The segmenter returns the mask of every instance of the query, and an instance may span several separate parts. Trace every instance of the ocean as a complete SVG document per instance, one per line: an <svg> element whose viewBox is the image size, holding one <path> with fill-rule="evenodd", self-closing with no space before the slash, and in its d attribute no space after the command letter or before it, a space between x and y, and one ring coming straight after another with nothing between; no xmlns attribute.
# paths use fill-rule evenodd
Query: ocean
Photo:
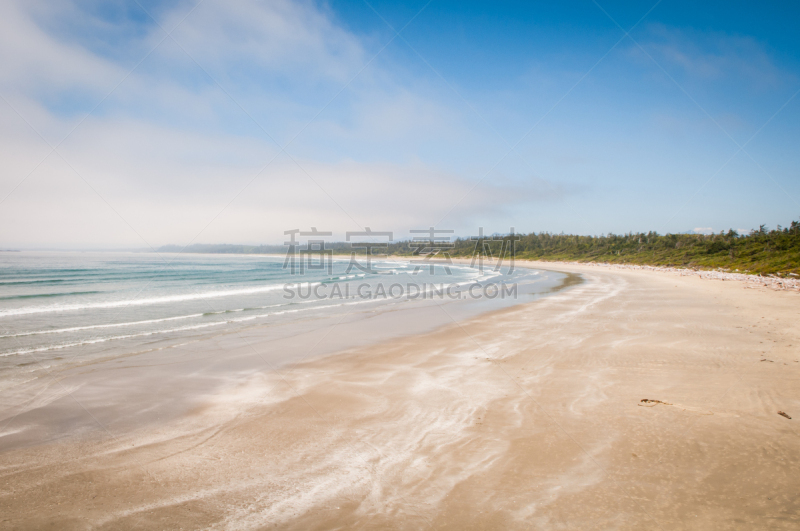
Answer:
<svg viewBox="0 0 800 531"><path fill-rule="evenodd" d="M439 265L432 276L427 267L412 275L414 268L409 262L373 261L374 274L351 266L348 258L331 260L331 270L307 269L301 274L297 265L294 275L283 257L228 255L194 255L139 253L110 253L8 252L0 255L0 357L28 356L43 360L68 355L80 347L122 340L149 337L254 321L265 323L290 318L295 313L325 311L349 303L382 301L348 300L345 295L360 300L357 287L363 284L361 295L372 294L377 283L390 280L394 283L459 283L477 279L482 276L472 268L452 265L448 276ZM338 288L333 298L319 299L308 288L333 283L347 284L346 289ZM317 288L316 294L325 296L329 290Z"/></svg>

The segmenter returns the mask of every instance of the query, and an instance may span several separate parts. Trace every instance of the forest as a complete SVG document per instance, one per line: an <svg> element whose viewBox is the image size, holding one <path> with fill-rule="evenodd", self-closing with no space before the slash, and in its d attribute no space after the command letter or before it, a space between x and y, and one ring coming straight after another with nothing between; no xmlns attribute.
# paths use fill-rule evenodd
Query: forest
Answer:
<svg viewBox="0 0 800 531"><path fill-rule="evenodd" d="M588 236L542 233L496 236L492 239L477 240L457 239L449 253L453 257L470 256L483 249L485 255L515 256L522 259L623 263L708 269L718 269L756 274L800 275L800 222L794 221L788 226L769 230L763 225L747 234L740 234L733 230L712 234L671 234L661 235L655 232Z"/></svg>

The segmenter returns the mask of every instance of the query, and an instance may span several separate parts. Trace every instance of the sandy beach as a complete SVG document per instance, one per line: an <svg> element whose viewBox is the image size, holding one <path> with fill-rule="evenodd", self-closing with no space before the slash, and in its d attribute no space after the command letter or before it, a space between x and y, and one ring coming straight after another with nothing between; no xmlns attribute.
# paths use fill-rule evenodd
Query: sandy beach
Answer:
<svg viewBox="0 0 800 531"><path fill-rule="evenodd" d="M10 450L0 454L0 528L13 529L797 529L800 520L800 294L753 288L744 284L668 273L593 266L534 263L530 266L582 275L583 283L547 297L438 328L432 332L354 348L275 371L260 372L209 399L207 405L163 426L122 433L106 433Z"/></svg>

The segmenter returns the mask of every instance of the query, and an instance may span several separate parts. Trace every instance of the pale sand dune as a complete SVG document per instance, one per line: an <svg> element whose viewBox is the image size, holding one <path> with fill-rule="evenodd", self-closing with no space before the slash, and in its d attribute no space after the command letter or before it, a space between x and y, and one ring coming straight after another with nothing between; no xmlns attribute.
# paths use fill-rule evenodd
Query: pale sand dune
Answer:
<svg viewBox="0 0 800 531"><path fill-rule="evenodd" d="M559 270L579 272L588 281L568 291L428 333L318 359L278 373L260 374L178 424L117 439L57 444L10 451L0 455L0 520L5 528L104 529L260 529L798 529L800 514L800 294L743 289L743 284L646 271L544 264Z"/></svg>

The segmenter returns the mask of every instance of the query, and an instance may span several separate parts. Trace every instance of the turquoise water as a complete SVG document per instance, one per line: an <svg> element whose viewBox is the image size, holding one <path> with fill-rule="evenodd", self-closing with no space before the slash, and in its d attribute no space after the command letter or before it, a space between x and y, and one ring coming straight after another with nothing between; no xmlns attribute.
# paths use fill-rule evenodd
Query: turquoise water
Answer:
<svg viewBox="0 0 800 531"><path fill-rule="evenodd" d="M367 286L360 293L373 293L378 283L468 282L480 277L480 272L466 267L451 267L449 276L440 266L432 274L426 267L414 274L415 267L407 262L373 262L376 273L367 273L354 268L348 272L349 259L332 260L332 270L306 270L303 275L291 274L282 257L226 255L189 255L138 253L76 253L21 252L0 254L0 360L17 365L21 359L39 361L95 353L120 344L141 343L233 325L253 322L268 323L332 310L345 304L381 304L382 300L366 300L354 298L359 285ZM330 294L332 284L340 284L338 292L352 297L320 300L315 297L300 298L316 285L318 294ZM288 284L292 287L293 299L283 287Z"/></svg>

